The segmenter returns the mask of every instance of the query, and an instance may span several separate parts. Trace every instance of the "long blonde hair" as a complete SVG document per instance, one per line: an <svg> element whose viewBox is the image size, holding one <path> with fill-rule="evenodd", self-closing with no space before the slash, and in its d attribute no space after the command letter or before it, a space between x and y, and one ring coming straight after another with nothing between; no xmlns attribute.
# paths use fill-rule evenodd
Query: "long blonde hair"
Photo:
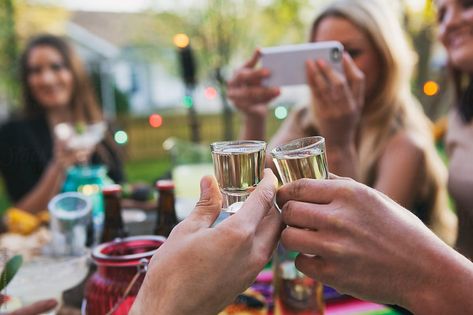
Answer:
<svg viewBox="0 0 473 315"><path fill-rule="evenodd" d="M311 41L315 36L320 22L326 17L339 17L348 20L364 32L372 44L380 61L380 70L381 76L374 96L364 106L358 134L358 150L360 166L361 181L372 186L376 178L377 163L391 138L400 131L405 131L414 136L421 145L424 153L426 186L422 187L429 203L427 213L426 223L439 235L449 243L453 243L455 219L448 209L446 187L446 169L435 150L431 128L431 123L425 115L419 103L411 93L410 86L412 74L416 59L415 54L409 45L396 15L390 10L385 1L379 0L337 0L326 7L314 21L311 31Z"/></svg>

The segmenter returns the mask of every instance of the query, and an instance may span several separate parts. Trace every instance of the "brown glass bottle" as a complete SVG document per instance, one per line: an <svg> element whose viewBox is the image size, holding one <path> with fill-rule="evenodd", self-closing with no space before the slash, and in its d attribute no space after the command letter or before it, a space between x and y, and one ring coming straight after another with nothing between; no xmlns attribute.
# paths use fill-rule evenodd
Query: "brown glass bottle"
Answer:
<svg viewBox="0 0 473 315"><path fill-rule="evenodd" d="M102 243L112 241L117 238L123 238L129 235L127 232L124 225L121 212L121 195L122 191L120 185L111 185L103 187L103 192L105 208L105 214L103 230L101 241Z"/></svg>
<svg viewBox="0 0 473 315"><path fill-rule="evenodd" d="M157 215L156 224L154 230L154 234L163 236L168 237L172 229L176 226L178 222L175 207L174 184L171 180L160 180L156 182L156 187L159 193L157 209Z"/></svg>

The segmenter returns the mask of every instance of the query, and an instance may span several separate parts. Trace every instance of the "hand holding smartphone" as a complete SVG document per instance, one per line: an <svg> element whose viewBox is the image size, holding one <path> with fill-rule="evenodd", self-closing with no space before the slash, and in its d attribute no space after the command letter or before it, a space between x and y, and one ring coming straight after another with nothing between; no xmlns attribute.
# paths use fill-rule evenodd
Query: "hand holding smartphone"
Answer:
<svg viewBox="0 0 473 315"><path fill-rule="evenodd" d="M343 46L340 42L334 41L327 41L325 42L307 43L303 44L283 46L265 48L261 49L262 67L270 70L271 75L263 80L263 85L267 87L274 86L285 86L307 84L306 72L305 68L307 60L324 60L330 66L338 72L343 73L342 57L343 55Z"/></svg>

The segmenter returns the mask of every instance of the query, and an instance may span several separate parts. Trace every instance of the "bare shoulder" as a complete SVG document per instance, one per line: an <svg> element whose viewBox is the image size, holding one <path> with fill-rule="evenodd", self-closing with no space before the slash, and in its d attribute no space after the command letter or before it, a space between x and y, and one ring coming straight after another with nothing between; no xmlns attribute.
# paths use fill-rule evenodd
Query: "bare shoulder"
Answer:
<svg viewBox="0 0 473 315"><path fill-rule="evenodd" d="M403 131L396 134L388 141L387 145L378 162L378 177L374 187L381 191L400 204L408 209L412 207L418 193L418 190L425 175L426 157L424 145L421 138Z"/></svg>
<svg viewBox="0 0 473 315"><path fill-rule="evenodd" d="M391 163L396 160L396 163L421 165L424 161L426 145L425 141L418 136L411 132L407 131L400 131L390 139L388 143L382 156L382 160L387 160Z"/></svg>

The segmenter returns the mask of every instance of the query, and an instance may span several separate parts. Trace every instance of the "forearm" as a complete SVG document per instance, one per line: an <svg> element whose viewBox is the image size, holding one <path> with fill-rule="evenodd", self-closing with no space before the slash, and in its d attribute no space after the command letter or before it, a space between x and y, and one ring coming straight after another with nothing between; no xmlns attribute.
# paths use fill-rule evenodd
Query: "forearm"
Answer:
<svg viewBox="0 0 473 315"><path fill-rule="evenodd" d="M244 120L244 124L243 128L241 132L240 138L244 140L265 140L266 117L256 116L250 116L248 115L243 118Z"/></svg>
<svg viewBox="0 0 473 315"><path fill-rule="evenodd" d="M16 207L20 209L34 213L36 213L47 209L47 205L51 198L58 193L65 177L65 172L63 168L59 163L51 162L39 181L32 190L16 203Z"/></svg>
<svg viewBox="0 0 473 315"><path fill-rule="evenodd" d="M425 261L425 268L419 271L420 274L425 273L430 281L426 281L423 286L418 289L407 297L406 305L402 305L417 315L454 314L473 314L473 294L471 290L473 283L473 263L457 252L445 245L445 249L443 253L428 261Z"/></svg>
<svg viewBox="0 0 473 315"><path fill-rule="evenodd" d="M350 145L343 147L332 147L327 144L326 149L327 159L329 171L339 176L349 177L355 180L359 180L360 176L359 171L359 163L357 153L354 145Z"/></svg>

